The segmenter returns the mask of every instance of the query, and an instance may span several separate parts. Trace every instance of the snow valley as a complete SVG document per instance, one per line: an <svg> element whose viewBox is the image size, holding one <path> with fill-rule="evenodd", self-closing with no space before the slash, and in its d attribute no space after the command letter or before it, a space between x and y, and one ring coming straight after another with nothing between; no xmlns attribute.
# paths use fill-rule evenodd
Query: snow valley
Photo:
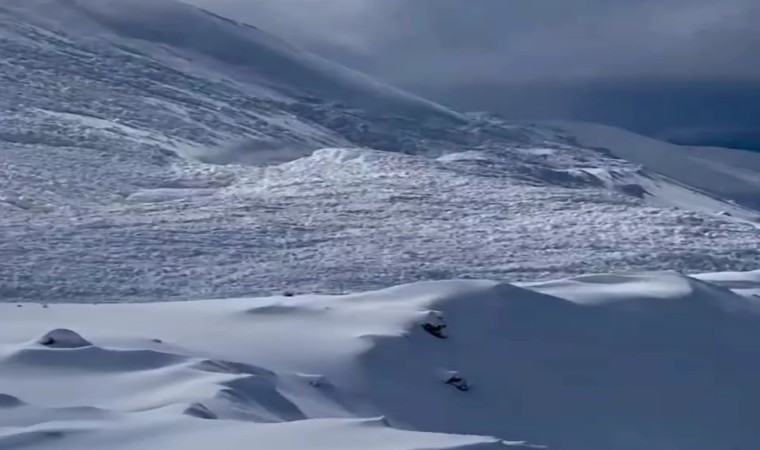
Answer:
<svg viewBox="0 0 760 450"><path fill-rule="evenodd" d="M751 424L758 415L757 325L760 257L760 155L724 149L678 147L608 127L574 123L512 123L490 114L453 111L309 54L259 30L172 0L4 0L0 6L0 337L0 449L205 449L209 447L288 449L477 449L500 448L731 450L755 448L760 441Z"/></svg>

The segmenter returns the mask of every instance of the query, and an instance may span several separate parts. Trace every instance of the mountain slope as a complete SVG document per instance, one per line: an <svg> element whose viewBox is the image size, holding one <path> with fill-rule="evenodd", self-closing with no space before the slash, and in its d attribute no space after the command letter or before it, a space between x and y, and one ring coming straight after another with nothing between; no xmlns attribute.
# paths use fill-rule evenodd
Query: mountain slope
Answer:
<svg viewBox="0 0 760 450"><path fill-rule="evenodd" d="M738 150L715 148L683 147L648 138L623 130L600 125L574 123L557 125L579 139L582 144L603 147L619 157L648 167L687 186L694 188L720 199L730 200L742 206L756 210L760 208L760 160L754 153Z"/></svg>
<svg viewBox="0 0 760 450"><path fill-rule="evenodd" d="M385 109L397 112L456 115L439 106L374 80L366 76L302 51L256 29L190 6L175 0L35 0L9 0L2 4L6 17L19 19L51 31L118 43L127 39L139 50L146 50L151 55L171 60L171 53L175 53L175 64L182 64L190 58L196 70L206 67L211 71L242 79L246 84L267 88L288 98L296 96L312 95L337 101L346 101L365 108ZM158 45L169 46L174 52L162 52ZM141 42L149 43L147 47L141 47Z"/></svg>
<svg viewBox="0 0 760 450"><path fill-rule="evenodd" d="M759 265L757 211L732 203L730 192L712 191L668 175L667 167L628 161L553 128L510 123L486 115L456 114L310 56L259 31L173 1L9 0L0 6L0 254L0 294L4 300L112 301L223 297L286 291L333 292L374 289L409 281L466 277L531 280L614 270L675 269L695 271L751 270ZM746 188L747 172L724 170L720 179ZM688 156L675 151L672 165Z"/></svg>

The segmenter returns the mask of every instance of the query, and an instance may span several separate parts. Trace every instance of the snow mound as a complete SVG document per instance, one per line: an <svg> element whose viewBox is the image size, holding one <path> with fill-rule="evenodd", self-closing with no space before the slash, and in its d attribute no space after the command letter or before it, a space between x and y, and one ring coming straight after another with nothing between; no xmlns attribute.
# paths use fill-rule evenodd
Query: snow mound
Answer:
<svg viewBox="0 0 760 450"><path fill-rule="evenodd" d="M707 282L696 277L690 277L677 272L661 272L624 275L591 275L575 277L566 280L526 285L532 289L583 304L603 305L608 307L635 310L645 312L669 310L672 314L700 314L708 318L725 313L739 311L760 312L755 302L723 286Z"/></svg>
<svg viewBox="0 0 760 450"><path fill-rule="evenodd" d="M73 349L86 347L90 347L92 344L76 332L66 329L57 329L49 332L39 338L37 342L42 345L50 348Z"/></svg>
<svg viewBox="0 0 760 450"><path fill-rule="evenodd" d="M13 449L31 444L40 449L109 448L129 450L141 448L204 448L211 443L234 449L255 441L269 448L288 450L309 442L311 448L428 449L540 448L522 441L568 450L653 448L668 447L701 450L752 448L760 439L753 421L760 404L760 351L754 343L760 339L760 300L748 292L758 286L757 273L707 274L693 277L674 272L587 275L545 283L516 285L491 281L448 281L420 283L353 295L256 298L170 303L102 305L54 305L46 309L0 304L0 422L2 447ZM63 322L93 338L97 344L62 350L28 343L29 335ZM444 340L424 327L446 332Z"/></svg>
<svg viewBox="0 0 760 450"><path fill-rule="evenodd" d="M446 316L450 332L450 341L385 339L363 356L374 401L389 418L427 430L519 437L555 448L581 449L594 448L622 449L654 448L665 443L703 449L742 447L760 438L742 411L757 411L758 391L750 380L760 373L756 347L746 344L760 337L756 327L760 318L760 301L674 272L633 275L598 275L565 281L519 287L500 284L450 296L434 303ZM473 389L446 391L440 374L447 374L444 384L465 383Z"/></svg>
<svg viewBox="0 0 760 450"><path fill-rule="evenodd" d="M13 396L5 394L0 394L0 408L11 408L23 405L23 403L17 398Z"/></svg>
<svg viewBox="0 0 760 450"><path fill-rule="evenodd" d="M752 296L760 298L760 270L746 273L732 272L702 274L695 277L701 280L730 289L745 296Z"/></svg>
<svg viewBox="0 0 760 450"><path fill-rule="evenodd" d="M130 350L89 347L67 347L67 352L56 352L53 348L41 350L31 347L23 347L0 352L0 367L6 380L20 380L15 389L27 402L8 394L0 395L0 426L33 428L55 421L73 423L78 421L115 422L127 421L132 418L172 415L210 420L239 421L258 423L280 423L320 417L330 411L329 416L352 417L339 403L340 391L330 391L330 383L323 379L316 385L313 379L296 374L280 374L254 365L216 360L200 359L178 353L168 353L145 349ZM55 384L47 377L54 373ZM57 389L56 385L64 385L67 389ZM50 334L60 338L61 332Z"/></svg>

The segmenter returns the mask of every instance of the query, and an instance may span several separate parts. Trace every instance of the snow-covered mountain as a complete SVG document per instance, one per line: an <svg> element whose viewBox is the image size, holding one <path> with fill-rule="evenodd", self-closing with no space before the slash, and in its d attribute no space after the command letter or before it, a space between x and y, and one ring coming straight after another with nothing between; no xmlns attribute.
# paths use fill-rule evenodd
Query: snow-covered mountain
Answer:
<svg viewBox="0 0 760 450"><path fill-rule="evenodd" d="M108 301L230 296L284 291L333 292L373 289L416 280L466 277L529 280L612 270L673 269L692 271L748 270L758 267L758 156L741 154L732 164L726 153L704 154L604 131L576 126L511 124L490 116L456 113L310 55L255 29L174 1L66 0L5 0L0 7L0 150L0 230L0 293L7 299L86 300Z"/></svg>
<svg viewBox="0 0 760 450"><path fill-rule="evenodd" d="M760 266L760 156L737 151L677 147L607 127L571 123L515 124L490 115L454 112L318 58L253 28L171 0L2 0L0 10L0 450L34 449L201 450L212 448L431 450L481 450L511 447L571 450L744 450L758 447L757 335L760 282ZM311 295L169 303L155 302L287 293ZM430 281L459 278L507 281Z"/></svg>

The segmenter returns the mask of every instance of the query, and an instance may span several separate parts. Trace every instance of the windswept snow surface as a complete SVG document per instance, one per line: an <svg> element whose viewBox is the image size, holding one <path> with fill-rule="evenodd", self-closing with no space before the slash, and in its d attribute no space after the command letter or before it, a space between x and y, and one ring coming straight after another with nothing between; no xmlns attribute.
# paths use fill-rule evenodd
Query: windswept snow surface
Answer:
<svg viewBox="0 0 760 450"><path fill-rule="evenodd" d="M420 450L521 448L633 450L648 449L729 450L758 448L760 437L756 424L760 411L760 346L760 298L749 293L760 288L759 273L720 273L690 277L674 272L626 274L600 274L519 286L489 281L427 282L349 296L301 296L166 303L90 305L76 304L0 304L0 448L6 450L142 449L187 450L215 448ZM425 331L425 325L445 326L445 339ZM464 382L470 390L457 389Z"/></svg>
<svg viewBox="0 0 760 450"><path fill-rule="evenodd" d="M85 207L83 201L71 207L42 205L39 188L25 182L16 196L31 206L24 209L18 199L9 204L13 211L4 215L0 291L6 300L85 301L111 301L217 297L290 291L332 293L373 289L416 280L467 278L533 280L611 270L752 270L760 266L757 225L741 217L744 210L678 187L704 202L715 201L714 212L676 208L635 189L628 181L637 178L670 186L642 175L624 161L601 159L592 152L554 142L556 160L533 155L533 146L486 148L474 154L450 154L442 159L384 151L350 148L317 150L310 156L279 165L260 167L190 165L166 170L167 178L135 186L107 202L105 190L82 192L97 197Z"/></svg>
<svg viewBox="0 0 760 450"><path fill-rule="evenodd" d="M600 142L584 144L572 133L542 126L515 125L484 115L454 113L313 57L258 30L171 0L5 0L0 5L0 297L4 301L144 301L274 294L284 291L334 293L368 290L414 281L456 278L480 278L528 281L607 271L678 269L689 272L743 271L760 268L758 211L751 198L760 167L759 156L739 155L722 165L703 163L698 173L692 155L670 145L661 167L651 151L645 163L637 159L638 142L601 134Z"/></svg>

